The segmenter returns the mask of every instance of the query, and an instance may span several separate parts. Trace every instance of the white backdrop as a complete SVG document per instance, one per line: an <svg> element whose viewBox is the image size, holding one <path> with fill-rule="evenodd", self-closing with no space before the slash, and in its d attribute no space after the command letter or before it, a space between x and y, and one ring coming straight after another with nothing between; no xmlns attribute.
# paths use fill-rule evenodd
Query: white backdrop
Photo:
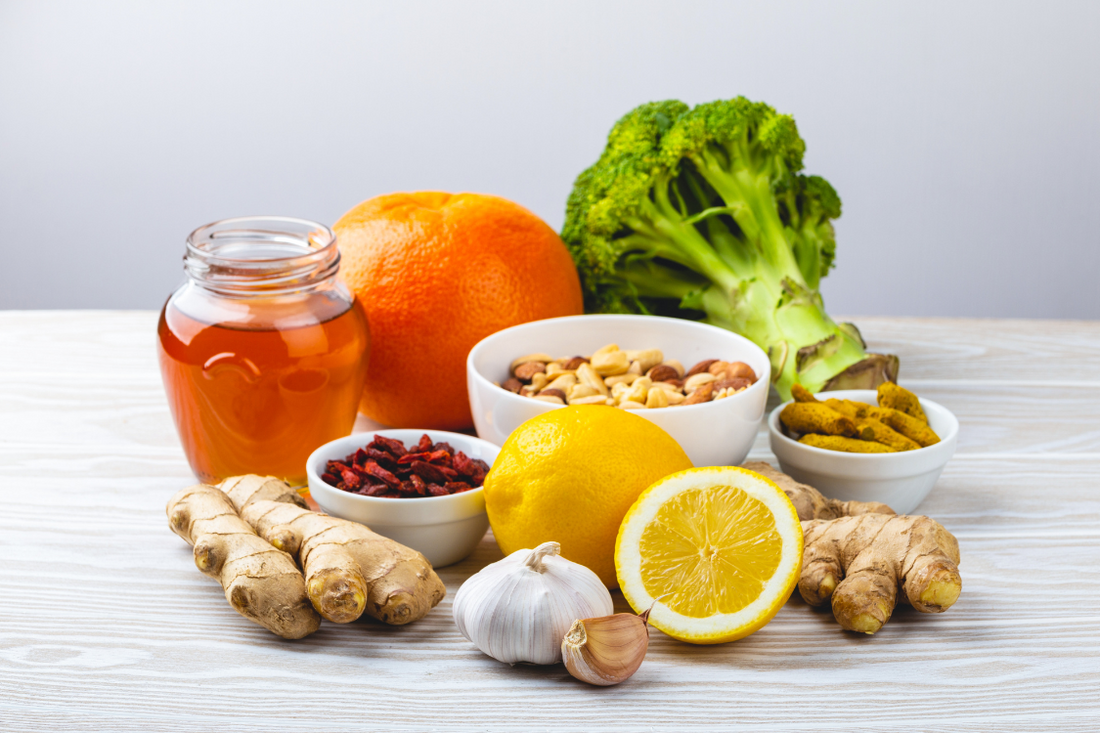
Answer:
<svg viewBox="0 0 1100 733"><path fill-rule="evenodd" d="M157 308L180 280L184 237L192 228L222 217L261 213L301 216L331 223L359 200L396 189L472 190L511 197L559 228L572 179L598 156L613 121L640 102L667 97L694 103L743 94L794 114L808 145L807 170L828 177L845 201L838 229L838 268L822 286L832 313L1100 318L1100 164L1100 2L503 2L0 2L0 308Z"/></svg>

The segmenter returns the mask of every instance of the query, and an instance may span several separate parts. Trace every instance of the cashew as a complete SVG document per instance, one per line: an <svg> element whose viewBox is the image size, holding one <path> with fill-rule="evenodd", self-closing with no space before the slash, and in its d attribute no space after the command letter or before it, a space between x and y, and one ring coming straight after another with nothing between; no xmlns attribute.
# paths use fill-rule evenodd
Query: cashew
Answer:
<svg viewBox="0 0 1100 733"><path fill-rule="evenodd" d="M629 386L628 390L623 396L622 400L626 400L645 403L648 392L652 386L652 381L648 378L642 377L636 380Z"/></svg>
<svg viewBox="0 0 1100 733"><path fill-rule="evenodd" d="M608 395L608 387L600 376L591 365L587 363L582 363L576 370L576 375L579 380L586 385L594 389L601 394Z"/></svg>
<svg viewBox="0 0 1100 733"><path fill-rule="evenodd" d="M536 392L546 387L550 380L545 373L538 373L533 375L530 386Z"/></svg>
<svg viewBox="0 0 1100 733"><path fill-rule="evenodd" d="M667 407L669 403L666 390L658 388L649 389L646 399L645 406L650 409Z"/></svg>
<svg viewBox="0 0 1100 733"><path fill-rule="evenodd" d="M544 389L557 389L567 393L568 389L576 384L578 380L574 374L570 373L563 373L549 382Z"/></svg>
<svg viewBox="0 0 1100 733"><path fill-rule="evenodd" d="M512 361L509 369L514 372L517 366L525 363L532 362L548 363L553 361L553 358L546 354L542 353L536 353L520 357Z"/></svg>
<svg viewBox="0 0 1100 733"><path fill-rule="evenodd" d="M653 388L658 388L668 392L671 394L682 394L681 389L674 383L661 381L661 382L653 382Z"/></svg>
<svg viewBox="0 0 1100 733"><path fill-rule="evenodd" d="M603 396L595 388L583 383L578 383L569 389L567 393L570 403L577 399L598 395Z"/></svg>
<svg viewBox="0 0 1100 733"><path fill-rule="evenodd" d="M630 384L641 376L640 374L632 373L628 371L626 374L619 375L608 377L604 380L603 380L608 387L612 387L616 384L622 383L628 385Z"/></svg>
<svg viewBox="0 0 1100 733"><path fill-rule="evenodd" d="M647 349L645 350L628 350L625 352L628 359L632 362L641 362L640 368L643 373L655 366L659 365L663 360L663 353L658 349Z"/></svg>
<svg viewBox="0 0 1100 733"><path fill-rule="evenodd" d="M684 390L689 393L695 390L704 384L712 382L716 380L716 377L708 372L700 372L688 377L684 385Z"/></svg>
<svg viewBox="0 0 1100 733"><path fill-rule="evenodd" d="M614 351L601 354L598 352L594 354L591 360L591 365L596 372L601 376L608 376L626 373L631 365L625 353L621 351Z"/></svg>
<svg viewBox="0 0 1100 733"><path fill-rule="evenodd" d="M646 409L646 405L642 403L628 400L629 401L620 402L618 405L619 408L629 410Z"/></svg>
<svg viewBox="0 0 1100 733"><path fill-rule="evenodd" d="M613 386L610 391L610 395L616 402L621 400L625 394L627 394L630 390L630 386L624 383L620 383Z"/></svg>
<svg viewBox="0 0 1100 733"><path fill-rule="evenodd" d="M571 405L608 405L610 401L609 398L599 395L595 395L569 401Z"/></svg>
<svg viewBox="0 0 1100 733"><path fill-rule="evenodd" d="M664 390L669 404L671 406L680 404L686 400L686 396L682 392L674 391Z"/></svg>
<svg viewBox="0 0 1100 733"><path fill-rule="evenodd" d="M591 358L594 358L598 356L602 356L609 353L618 352L620 348L615 344L608 344L594 352Z"/></svg>
<svg viewBox="0 0 1100 733"><path fill-rule="evenodd" d="M641 369L641 362L633 362L627 372L628 373L640 375L644 374L644 370Z"/></svg>

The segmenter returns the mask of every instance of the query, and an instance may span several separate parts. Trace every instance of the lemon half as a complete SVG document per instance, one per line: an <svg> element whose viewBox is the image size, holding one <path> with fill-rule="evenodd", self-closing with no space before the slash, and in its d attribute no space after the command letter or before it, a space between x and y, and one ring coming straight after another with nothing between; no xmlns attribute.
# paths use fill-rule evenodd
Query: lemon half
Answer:
<svg viewBox="0 0 1100 733"><path fill-rule="evenodd" d="M790 596L800 576L804 537L794 506L777 484L749 470L732 466L689 469L661 479L646 489L629 509L620 527L615 548L616 573L623 593L633 609L640 613L653 606L648 622L673 638L699 644L720 643L742 638L766 625Z"/></svg>

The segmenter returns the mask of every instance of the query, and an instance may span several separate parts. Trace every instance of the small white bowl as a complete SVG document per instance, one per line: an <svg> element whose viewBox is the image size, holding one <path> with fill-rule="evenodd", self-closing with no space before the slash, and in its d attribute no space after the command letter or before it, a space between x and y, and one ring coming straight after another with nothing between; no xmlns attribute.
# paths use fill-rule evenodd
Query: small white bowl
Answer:
<svg viewBox="0 0 1100 733"><path fill-rule="evenodd" d="M480 487L448 496L408 498L384 498L353 494L329 485L321 478L329 460L343 460L346 456L367 445L378 435L402 441L406 446L415 445L425 433L435 442L447 442L471 458L481 459L491 466L500 450L498 446L471 436L444 431L403 429L390 429L356 434L326 443L312 453L307 461L308 484L313 499L328 514L367 525L372 531L419 551L437 568L458 562L473 552L488 528L483 489Z"/></svg>
<svg viewBox="0 0 1100 733"><path fill-rule="evenodd" d="M634 315L585 315L542 320L507 328L482 340L470 352L467 362L467 383L474 421L479 437L501 446L511 432L523 422L561 406L519 396L496 385L508 379L511 361L526 354L543 352L556 356L588 355L611 342L626 350L659 348L667 359L678 359L687 370L699 361L709 358L747 363L759 377L757 382L741 393L719 400L695 405L633 411L664 429L679 443L696 467L739 465L748 454L763 418L770 384L770 363L765 352L746 338L717 327L682 319Z"/></svg>
<svg viewBox="0 0 1100 733"><path fill-rule="evenodd" d="M948 410L932 400L920 399L921 406L929 420L929 425L940 438L940 442L917 450L880 454L863 454L832 451L802 444L785 435L778 415L789 402L781 404L770 413L768 421L771 449L779 461L781 470L796 480L813 486L828 497L844 501L883 502L900 514L909 514L916 509L932 489L947 462L955 452L959 426L958 419ZM839 390L819 394L820 398L847 399L877 405L876 390Z"/></svg>

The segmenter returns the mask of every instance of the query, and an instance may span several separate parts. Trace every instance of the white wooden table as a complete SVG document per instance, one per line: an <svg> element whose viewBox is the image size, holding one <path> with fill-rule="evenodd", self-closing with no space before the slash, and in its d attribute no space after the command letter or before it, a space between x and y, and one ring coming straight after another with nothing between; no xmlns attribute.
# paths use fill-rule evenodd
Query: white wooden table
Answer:
<svg viewBox="0 0 1100 733"><path fill-rule="evenodd" d="M902 607L882 632L869 638L842 632L830 616L793 599L765 629L746 639L710 648L681 644L654 631L647 660L628 684L598 689L573 681L562 668L508 667L482 655L459 635L451 619L451 600L463 579L501 555L489 535L471 559L441 571L449 595L425 620L397 629L371 623L329 624L304 641L283 641L231 611L218 585L195 570L190 548L167 529L163 505L173 492L192 481L170 419L154 358L155 314L144 312L0 312L0 730L180 731L239 730L882 730L906 723L910 731L1098 731L1100 715L1100 323L854 318L873 348L901 355L901 382L956 412L962 425L957 454L920 510L941 521L961 541L964 590L958 604L943 616L925 616ZM771 459L762 433L751 458Z"/></svg>

